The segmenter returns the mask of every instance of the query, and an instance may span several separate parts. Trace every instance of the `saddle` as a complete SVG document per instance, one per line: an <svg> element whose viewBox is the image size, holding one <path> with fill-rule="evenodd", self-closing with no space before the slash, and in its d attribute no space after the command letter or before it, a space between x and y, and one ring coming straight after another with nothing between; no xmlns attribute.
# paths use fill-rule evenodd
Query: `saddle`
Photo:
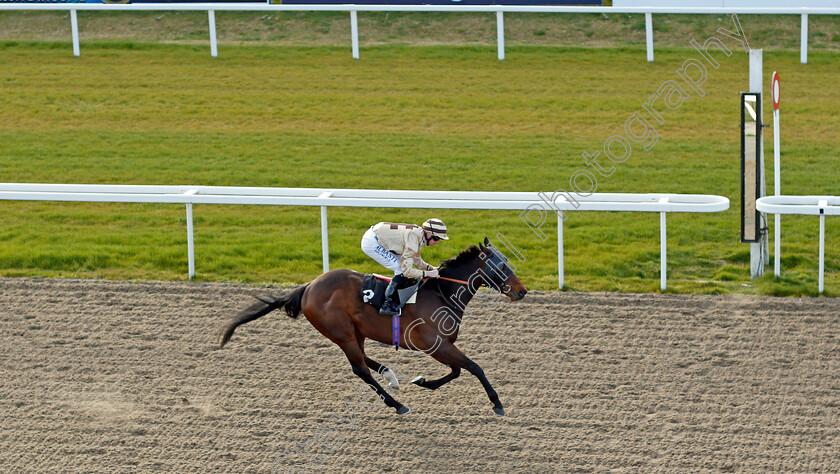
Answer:
<svg viewBox="0 0 840 474"><path fill-rule="evenodd" d="M374 274L365 274L362 281L360 297L361 296L363 303L372 305L378 311L384 302L385 296L385 292L391 279L382 275ZM417 291L422 280L408 280L415 282L407 287L397 289L395 298L398 302L398 308L402 308L406 304L411 304L415 302Z"/></svg>

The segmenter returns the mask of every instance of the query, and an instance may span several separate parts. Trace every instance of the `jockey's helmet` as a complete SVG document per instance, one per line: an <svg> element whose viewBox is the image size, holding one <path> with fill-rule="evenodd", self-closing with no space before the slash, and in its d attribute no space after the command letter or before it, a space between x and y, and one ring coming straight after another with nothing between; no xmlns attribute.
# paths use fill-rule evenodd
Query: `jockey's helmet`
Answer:
<svg viewBox="0 0 840 474"><path fill-rule="evenodd" d="M425 221L422 225L423 230L429 233L432 237L436 237L442 240L448 240L447 231L446 225L439 219L432 218Z"/></svg>

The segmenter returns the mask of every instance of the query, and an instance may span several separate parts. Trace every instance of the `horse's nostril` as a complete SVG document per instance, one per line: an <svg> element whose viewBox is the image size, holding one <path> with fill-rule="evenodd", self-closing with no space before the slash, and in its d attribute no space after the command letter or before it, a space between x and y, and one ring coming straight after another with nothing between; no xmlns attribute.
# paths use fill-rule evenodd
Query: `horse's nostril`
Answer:
<svg viewBox="0 0 840 474"><path fill-rule="evenodd" d="M527 293L527 290L525 289L521 289L519 293L520 297L524 297Z"/></svg>

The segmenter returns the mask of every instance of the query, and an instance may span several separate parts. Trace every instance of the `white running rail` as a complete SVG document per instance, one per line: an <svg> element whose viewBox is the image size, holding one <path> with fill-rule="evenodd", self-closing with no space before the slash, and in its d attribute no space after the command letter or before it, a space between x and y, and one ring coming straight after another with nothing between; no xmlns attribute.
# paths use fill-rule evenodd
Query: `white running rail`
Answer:
<svg viewBox="0 0 840 474"><path fill-rule="evenodd" d="M523 223L538 232L551 212L557 213L558 261L559 287L564 286L563 247L563 221L555 209L566 211L619 211L660 213L661 289L666 290L666 262L667 250L666 213L671 212L720 212L729 209L729 200L723 196L683 194L635 194L595 193L574 203L558 198L549 205L544 193L524 192L425 191L305 188L129 185L33 184L26 183L0 183L0 200L108 202L161 203L185 204L187 213L189 277L195 276L192 215L192 204L229 204L306 206L321 207L322 260L324 272L329 271L327 207L412 208L438 209L517 210Z"/></svg>
<svg viewBox="0 0 840 474"><path fill-rule="evenodd" d="M332 5L319 4L314 5L219 3L108 4L68 3L0 3L0 10L49 10L70 11L74 56L80 56L77 11L207 11L212 57L217 56L215 11L348 11L351 15L351 31L352 57L359 60L359 45L357 12L362 11L388 12L392 11L413 12L483 12L496 14L498 60L504 60L504 13L588 13L617 14L621 13L644 14L645 21L647 60L652 63L654 57L652 14L750 14L801 15L800 48L801 63L807 64L808 38L808 15L840 15L840 8L772 7L759 8L749 7L637 7L559 6L483 5Z"/></svg>
<svg viewBox="0 0 840 474"><path fill-rule="evenodd" d="M820 216L819 239L819 265L818 290L820 294L824 292L824 266L825 244L825 215L831 215L835 216L840 215L840 196L803 196L779 195L763 197L756 200L756 209L761 212L773 214L787 214L816 215Z"/></svg>

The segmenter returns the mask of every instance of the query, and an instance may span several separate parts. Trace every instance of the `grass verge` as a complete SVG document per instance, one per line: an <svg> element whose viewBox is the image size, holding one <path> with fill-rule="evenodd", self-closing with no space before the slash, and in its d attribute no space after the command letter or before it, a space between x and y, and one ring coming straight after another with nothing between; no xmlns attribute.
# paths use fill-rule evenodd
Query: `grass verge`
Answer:
<svg viewBox="0 0 840 474"><path fill-rule="evenodd" d="M210 58L204 46L98 40L84 46L82 58L71 57L66 43L0 42L6 65L0 73L4 93L0 106L0 175L5 182L36 182L547 191L568 187L570 174L585 166L580 153L602 150L606 138L623 132L624 123L666 81L679 79L675 70L696 51L661 47L653 64L645 62L643 48L509 47L506 62L495 61L493 46L367 47L360 62L351 60L345 48L229 46L219 58ZM816 219L783 217L783 280L748 281L748 246L738 243L739 173L738 96L747 86L747 56L732 43L732 56L719 55L720 69L709 69L702 97L695 93L678 109L664 111L656 145L646 152L640 147L598 183L597 192L660 192L720 194L731 199L731 210L715 215L669 215L669 292L813 294L816 288ZM185 216L182 206L1 202L5 226L0 236L0 274L22 276L180 279L186 276ZM319 210L246 206L195 206L197 272L200 279L294 283L306 281L320 273ZM776 51L765 54L765 71L778 70L783 77L783 192L793 194L836 194L838 149L837 95L836 53L813 51L807 66L799 64L798 52ZM556 243L540 240L511 212L336 209L329 212L331 266L371 271L377 268L357 247L364 229L381 220L420 222L432 214L444 219L453 231L453 241L427 250L427 261L439 261L484 238L502 232L527 258L518 266L523 281L533 289L556 288ZM658 215L637 213L573 213L565 225L566 284L572 290L657 291L659 278ZM840 256L834 251L840 223L828 218L827 295L837 291Z"/></svg>

